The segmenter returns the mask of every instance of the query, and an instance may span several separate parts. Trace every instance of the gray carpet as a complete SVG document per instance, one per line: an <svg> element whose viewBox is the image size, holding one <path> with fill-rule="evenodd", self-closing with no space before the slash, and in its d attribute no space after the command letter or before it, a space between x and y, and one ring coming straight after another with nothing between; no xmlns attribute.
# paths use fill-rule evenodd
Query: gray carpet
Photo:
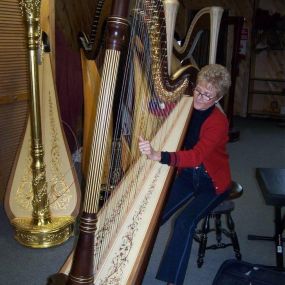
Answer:
<svg viewBox="0 0 285 285"><path fill-rule="evenodd" d="M244 193L242 197L235 201L236 207L233 213L240 244L243 260L254 263L269 265L275 265L274 242L260 241L247 241L247 234L273 235L273 208L265 205L255 178L255 168L260 167L285 168L285 128L280 126L275 121L260 119L249 119L235 118L235 127L241 131L240 141L228 145L231 161L233 179L239 182L244 188ZM74 242L73 238L61 246L48 249L32 249L23 247L14 240L13 231L1 205L0 212L0 285L44 285L48 276L58 271L71 250ZM231 247L214 251L207 250L203 267L198 269L196 265L197 249L197 243L194 242L184 285L210 285L218 269L224 260L235 257ZM155 274L167 240L170 227L170 222L160 229L144 280L143 285L159 285L164 283L155 279Z"/></svg>

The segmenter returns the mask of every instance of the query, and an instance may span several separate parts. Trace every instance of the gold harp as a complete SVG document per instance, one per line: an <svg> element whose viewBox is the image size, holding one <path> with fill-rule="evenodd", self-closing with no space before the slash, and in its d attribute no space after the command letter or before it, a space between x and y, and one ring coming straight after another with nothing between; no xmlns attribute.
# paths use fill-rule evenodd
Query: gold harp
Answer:
<svg viewBox="0 0 285 285"><path fill-rule="evenodd" d="M73 232L73 224L79 211L80 201L80 191L79 186L61 123L54 81L50 54L43 52L40 61L38 56L40 49L41 33L39 21L41 1L20 1L23 13L26 17L28 38L28 47L30 67L31 97L31 110L22 142L17 154L9 180L5 198L5 209L9 219L15 228L15 238L24 245L37 248L57 245L67 240ZM44 12L49 11L47 1L44 1ZM43 18L46 22L49 17L45 14ZM44 26L48 26L45 21Z"/></svg>

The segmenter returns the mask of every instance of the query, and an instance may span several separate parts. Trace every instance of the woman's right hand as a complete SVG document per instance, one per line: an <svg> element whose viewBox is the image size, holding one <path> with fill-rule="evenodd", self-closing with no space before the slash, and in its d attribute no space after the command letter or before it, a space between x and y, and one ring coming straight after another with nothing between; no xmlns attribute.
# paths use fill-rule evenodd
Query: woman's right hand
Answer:
<svg viewBox="0 0 285 285"><path fill-rule="evenodd" d="M139 139L139 148L142 154L146 155L148 159L156 161L160 161L161 159L161 152L159 151L155 151L152 147L149 141L145 140L140 136Z"/></svg>

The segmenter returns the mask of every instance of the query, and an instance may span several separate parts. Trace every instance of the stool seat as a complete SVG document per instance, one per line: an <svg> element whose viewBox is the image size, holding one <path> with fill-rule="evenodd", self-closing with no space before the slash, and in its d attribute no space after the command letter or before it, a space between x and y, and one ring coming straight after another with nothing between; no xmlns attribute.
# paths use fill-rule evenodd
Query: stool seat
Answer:
<svg viewBox="0 0 285 285"><path fill-rule="evenodd" d="M232 246L234 250L236 258L240 261L241 257L239 244L236 232L235 231L235 226L231 214L235 207L235 204L233 200L239 198L243 193L243 187L237 182L233 181L229 195L227 199L225 200L215 208L203 219L201 229L196 229L196 233L193 239L199 243L199 249L197 263L198 267L202 266L204 262L205 251L208 249L219 249L227 247ZM208 233L214 231L216 235L216 240L218 242L207 247ZM222 235L223 235L230 239L231 243L226 243L222 242ZM222 228L222 215L226 216L225 217L226 223L227 228ZM210 228L210 221L212 218L214 221L214 228Z"/></svg>
<svg viewBox="0 0 285 285"><path fill-rule="evenodd" d="M211 214L224 214L228 212L230 212L234 210L235 206L234 202L230 200L227 200L225 201L220 204L212 211L211 210Z"/></svg>

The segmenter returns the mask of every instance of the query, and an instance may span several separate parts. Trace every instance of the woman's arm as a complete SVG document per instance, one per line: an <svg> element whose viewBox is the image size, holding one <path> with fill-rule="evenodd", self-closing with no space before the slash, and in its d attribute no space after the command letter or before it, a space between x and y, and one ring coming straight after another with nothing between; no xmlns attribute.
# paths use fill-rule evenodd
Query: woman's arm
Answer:
<svg viewBox="0 0 285 285"><path fill-rule="evenodd" d="M225 116L218 113L216 113L215 117L209 118L206 120L201 129L199 141L197 143L192 149L188 150L182 150L175 152L170 152L170 165L178 167L194 167L198 166L211 156L213 152L217 151L221 152L225 147L228 140L228 122Z"/></svg>
<svg viewBox="0 0 285 285"><path fill-rule="evenodd" d="M201 132L200 138L196 145L192 149L188 150L182 150L175 152L167 152L155 151L152 147L149 141L144 140L141 136L139 139L139 146L141 153L146 155L149 159L153 160L176 167L194 167L199 165L214 151L218 148L219 149L227 143L228 135L228 123L226 117L218 115L218 118L207 120L206 124Z"/></svg>

